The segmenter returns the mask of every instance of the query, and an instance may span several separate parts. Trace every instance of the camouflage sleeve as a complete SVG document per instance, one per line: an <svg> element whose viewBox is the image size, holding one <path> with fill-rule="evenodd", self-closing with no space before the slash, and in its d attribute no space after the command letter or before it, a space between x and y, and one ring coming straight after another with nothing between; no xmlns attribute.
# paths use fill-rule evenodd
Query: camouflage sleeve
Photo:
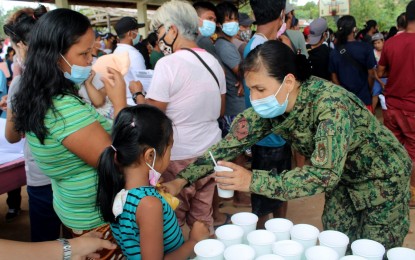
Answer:
<svg viewBox="0 0 415 260"><path fill-rule="evenodd" d="M241 154L248 148L272 132L272 127L270 121L271 120L260 118L252 108L249 108L235 118L231 126L231 129L228 135L224 137L221 141L211 147L200 157L193 163L191 164L185 169L179 173L177 177L186 179L190 184L207 175L213 172L214 165L208 152L211 151L216 160L220 160L231 161Z"/></svg>
<svg viewBox="0 0 415 260"><path fill-rule="evenodd" d="M283 200L288 200L313 195L334 189L340 180L344 167L351 138L351 126L350 119L346 110L335 108L329 108L317 115L318 127L313 138L314 142L314 150L311 156L311 166L306 166L281 173L254 170L250 190L253 192L272 198Z"/></svg>

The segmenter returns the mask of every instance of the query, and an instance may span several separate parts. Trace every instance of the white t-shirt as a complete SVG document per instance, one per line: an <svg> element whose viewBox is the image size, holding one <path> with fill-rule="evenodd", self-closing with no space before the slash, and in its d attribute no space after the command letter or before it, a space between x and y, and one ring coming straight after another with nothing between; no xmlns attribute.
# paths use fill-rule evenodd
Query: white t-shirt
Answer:
<svg viewBox="0 0 415 260"><path fill-rule="evenodd" d="M174 138L174 142L171 156L171 160L182 160L197 157L203 154L209 147L218 142L221 138L221 131L219 128L217 120L220 116L221 102L221 94L226 94L226 83L224 71L217 60L210 54L204 50L197 48L193 48L197 53L213 71L219 82L219 86L212 75L208 70L194 54L186 50L180 50L159 60L156 65L151 85L146 98L167 103L166 114L173 122Z"/></svg>
<svg viewBox="0 0 415 260"><path fill-rule="evenodd" d="M134 47L130 45L118 43L117 46L118 47L114 50L114 54L121 53L127 51L129 55L130 62L130 66L128 71L124 78L126 85L126 90L127 104L133 106L137 105L132 101L132 96L128 88L131 81L138 81L137 72L141 70L146 70L145 61L143 57L139 51Z"/></svg>

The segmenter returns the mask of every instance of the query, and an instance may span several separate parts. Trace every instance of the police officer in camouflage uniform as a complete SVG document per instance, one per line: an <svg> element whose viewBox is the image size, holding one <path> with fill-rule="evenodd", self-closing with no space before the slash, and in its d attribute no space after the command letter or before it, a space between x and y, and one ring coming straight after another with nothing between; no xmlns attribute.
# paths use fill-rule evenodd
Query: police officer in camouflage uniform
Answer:
<svg viewBox="0 0 415 260"><path fill-rule="evenodd" d="M283 43L276 41L269 41L251 52L242 65L246 82L250 89L253 107L243 112L234 120L231 131L224 139L209 149L217 159L230 161L250 146L271 133L282 135L298 151L311 160L311 165L283 172L278 175L273 171L247 170L227 161L220 164L232 168L235 172L219 172L217 181L223 189L230 189L251 192L282 200L289 200L325 192L326 201L322 218L324 229L338 230L348 235L351 241L362 238L372 239L381 243L388 249L394 247L401 246L409 228L409 181L412 163L405 149L397 140L366 108L359 98L343 88L322 79L310 76L305 60L295 54ZM209 155L205 154L178 175L178 179L166 184L167 188L174 193L188 183L192 183L213 171L213 165Z"/></svg>

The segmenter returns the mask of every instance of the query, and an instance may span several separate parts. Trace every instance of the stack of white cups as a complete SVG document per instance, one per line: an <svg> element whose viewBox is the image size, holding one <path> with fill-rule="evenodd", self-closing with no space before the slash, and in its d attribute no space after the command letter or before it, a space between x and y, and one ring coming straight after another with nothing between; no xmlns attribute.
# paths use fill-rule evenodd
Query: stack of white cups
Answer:
<svg viewBox="0 0 415 260"><path fill-rule="evenodd" d="M401 247L398 247L388 250L387 255L388 260L393 260L410 259L415 259L415 250L407 248Z"/></svg>
<svg viewBox="0 0 415 260"><path fill-rule="evenodd" d="M225 245L220 241L215 239L207 239L199 242L195 245L194 250L197 256L197 260L221 260L225 259L223 257L225 249Z"/></svg>
<svg viewBox="0 0 415 260"><path fill-rule="evenodd" d="M265 224L265 229L270 231L273 232L276 237L276 241L289 240L290 240L290 231L293 226L293 224L290 220L282 218L276 218L268 220Z"/></svg>
<svg viewBox="0 0 415 260"><path fill-rule="evenodd" d="M243 240L243 244L248 244L247 237L248 234L253 231L256 230L256 226L258 221L258 216L252 213L246 212L242 212L232 215L231 219L232 223L240 227L244 230Z"/></svg>
<svg viewBox="0 0 415 260"><path fill-rule="evenodd" d="M331 248L337 252L339 258L344 257L349 243L349 237L343 233L338 231L332 230L328 230L321 232L318 237L320 246L325 246Z"/></svg>
<svg viewBox="0 0 415 260"><path fill-rule="evenodd" d="M247 237L249 244L255 251L256 257L272 253L272 244L276 241L276 237L275 236L271 231L265 230L256 230L251 232L250 232Z"/></svg>
<svg viewBox="0 0 415 260"><path fill-rule="evenodd" d="M383 260L386 251L383 245L373 240L367 239L361 239L354 241L351 245L353 255L345 256L346 251L350 241L347 235L341 232L333 230L327 230L320 233L316 227L306 224L299 224L295 225L287 219L277 218L269 220L265 223L266 230L256 230L258 218L255 214L247 212L241 212L233 215L231 219L233 224L224 225L218 228L215 232L217 239L209 239L198 242L194 249L198 260L312 260ZM397 247L389 250L387 256L389 260L415 259L415 250L401 247ZM320 244L317 247L317 238Z"/></svg>
<svg viewBox="0 0 415 260"><path fill-rule="evenodd" d="M351 248L354 256L355 255L360 256L365 258L368 260L382 260L385 253L385 247L381 244L373 240L367 239L359 239L354 241L351 245Z"/></svg>
<svg viewBox="0 0 415 260"><path fill-rule="evenodd" d="M298 224L293 226L290 232L291 238L291 240L295 241L299 243L304 247L304 251L301 259L305 259L305 251L309 248L316 245L317 243L317 239L320 232L317 228L311 225L307 224Z"/></svg>

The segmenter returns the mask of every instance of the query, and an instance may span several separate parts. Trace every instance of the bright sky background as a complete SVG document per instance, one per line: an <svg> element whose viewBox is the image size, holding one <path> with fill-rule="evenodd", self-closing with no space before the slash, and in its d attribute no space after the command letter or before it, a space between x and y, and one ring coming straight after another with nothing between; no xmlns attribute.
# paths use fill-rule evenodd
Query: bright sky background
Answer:
<svg viewBox="0 0 415 260"><path fill-rule="evenodd" d="M34 2L15 1L1 0L0 1L0 6L3 10L7 12L8 10L12 9L17 6L22 7L37 7L38 3ZM301 6L305 5L308 2L313 2L317 3L319 1L317 0L298 0L298 5ZM47 8L49 5L50 4L45 4L43 3Z"/></svg>

